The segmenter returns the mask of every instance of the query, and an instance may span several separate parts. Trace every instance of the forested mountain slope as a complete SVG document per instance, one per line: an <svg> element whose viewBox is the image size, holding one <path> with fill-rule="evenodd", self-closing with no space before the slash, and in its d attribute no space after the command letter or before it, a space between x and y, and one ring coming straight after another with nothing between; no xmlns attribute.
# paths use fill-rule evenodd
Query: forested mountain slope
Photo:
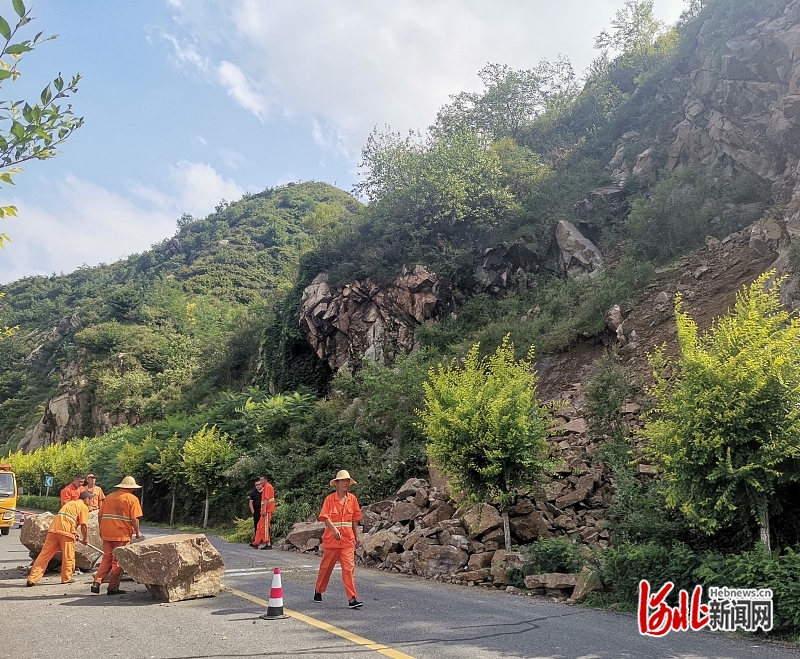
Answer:
<svg viewBox="0 0 800 659"><path fill-rule="evenodd" d="M219 466L226 479L214 485L216 519L239 512L250 479L266 470L276 484L286 518L306 516L325 491L329 472L347 464L365 501L385 495L405 478L426 473L424 442L416 420L429 367L463 354L475 341L489 354L509 333L520 356L535 345L543 391L549 397L578 391L607 346L620 349L621 363L636 375L646 374L646 352L670 335L672 293L686 290L709 303L696 308L701 326L733 302L736 288L772 265L791 276L783 289L786 303L795 304L797 251L791 246L798 227L800 146L800 1L710 0L692 3L677 26L666 28L653 19L651 2L629 2L598 42L598 58L580 79L564 59L517 71L494 63L481 71L482 92L456 94L424 134L373 133L364 149L358 200L319 182L291 185L244 198L201 220L182 218L176 237L118 263L59 276L26 279L4 287L0 325L20 325L19 333L0 343L0 440L29 449L70 440L76 451L60 463L30 468L31 485L44 468L64 479L74 467L102 470L108 480L131 471L144 481L153 516L164 516L167 491L180 489L179 515L195 517L200 506L186 475L169 480L153 464L209 424L229 434L234 450ZM627 331L608 326L608 311L616 304Z"/></svg>

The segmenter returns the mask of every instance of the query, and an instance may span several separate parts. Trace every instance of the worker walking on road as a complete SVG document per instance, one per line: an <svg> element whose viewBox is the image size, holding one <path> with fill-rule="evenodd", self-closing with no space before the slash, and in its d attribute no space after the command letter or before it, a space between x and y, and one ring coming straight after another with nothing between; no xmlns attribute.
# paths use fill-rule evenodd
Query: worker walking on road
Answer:
<svg viewBox="0 0 800 659"><path fill-rule="evenodd" d="M87 501L87 504L90 512L98 510L102 502L105 498L105 494L100 486L96 485L96 479L95 475L90 473L86 477L86 484L83 489L83 490L92 494L92 498Z"/></svg>
<svg viewBox="0 0 800 659"><path fill-rule="evenodd" d="M63 505L51 523L42 549L35 561L28 576L26 586L33 586L41 579L49 563L57 553L61 552L61 583L72 583L71 577L75 569L75 540L78 539L77 532L79 528L81 532L80 542L85 545L88 541L88 515L89 511L86 503L91 496L87 491L79 494L78 500L70 501Z"/></svg>
<svg viewBox="0 0 800 659"><path fill-rule="evenodd" d="M343 582L348 600L348 608L359 608L364 604L358 600L354 577L355 557L355 547L360 545L357 522L362 519L360 508L356 497L347 490L356 483L346 470L340 470L330 483L330 487L336 487L336 491L326 498L318 519L324 522L326 527L322 537L323 554L314 593L314 602L322 602L322 594L326 591L328 583L336 563L340 562Z"/></svg>
<svg viewBox="0 0 800 659"><path fill-rule="evenodd" d="M122 573L122 569L113 555L113 549L129 544L133 535L140 539L145 537L140 533L139 518L144 515L139 500L131 491L140 487L132 476L127 476L116 486L118 489L105 498L98 511L99 530L103 545L103 557L91 587L91 593L99 594L102 581L110 572L107 595L125 594L119 587Z"/></svg>
<svg viewBox="0 0 800 659"><path fill-rule="evenodd" d="M256 534L253 546L258 546L262 543L266 543L259 549L270 550L273 548L271 541L271 522L272 516L275 511L275 498L274 489L265 476L261 476L259 480L262 486L261 509L261 517L257 525Z"/></svg>
<svg viewBox="0 0 800 659"><path fill-rule="evenodd" d="M84 477L83 474L76 474L73 479L72 483L63 488L60 493L60 498L62 506L71 501L78 501L83 490Z"/></svg>

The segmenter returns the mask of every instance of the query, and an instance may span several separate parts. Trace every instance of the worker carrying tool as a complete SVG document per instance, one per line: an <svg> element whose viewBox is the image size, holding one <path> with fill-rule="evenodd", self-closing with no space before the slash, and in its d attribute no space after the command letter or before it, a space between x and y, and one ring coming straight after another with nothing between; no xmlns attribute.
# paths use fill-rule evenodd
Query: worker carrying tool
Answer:
<svg viewBox="0 0 800 659"><path fill-rule="evenodd" d="M261 517L259 520L254 541L251 546L269 550L273 548L271 541L271 520L275 510L275 496L274 489L265 476L261 476L259 479L262 485L261 510Z"/></svg>
<svg viewBox="0 0 800 659"><path fill-rule="evenodd" d="M139 500L131 491L141 488L132 476L127 476L116 486L117 490L104 499L98 512L99 531L103 544L103 556L90 589L93 594L99 594L102 580L110 574L107 595L118 595L127 592L119 589L122 572L122 568L112 554L115 548L129 544L134 534L139 540L145 537L140 533L139 519L144 515Z"/></svg>
<svg viewBox="0 0 800 659"><path fill-rule="evenodd" d="M72 576L75 570L75 544L78 528L81 533L80 542L85 545L88 543L88 518L89 510L86 503L92 496L89 492L81 492L78 500L70 501L63 505L50 524L43 547L35 561L28 576L26 586L34 586L41 579L49 563L57 553L61 552L61 583L72 583Z"/></svg>
<svg viewBox="0 0 800 659"><path fill-rule="evenodd" d="M356 481L351 478L348 471L340 470L329 485L337 490L325 499L318 519L326 525L321 541L323 552L314 594L313 602L322 602L322 594L326 591L328 583L336 563L340 562L343 582L348 600L348 608L359 608L364 604L358 600L354 577L355 557L355 547L360 545L357 522L362 519L360 507L356 497L348 491L350 486L355 485Z"/></svg>

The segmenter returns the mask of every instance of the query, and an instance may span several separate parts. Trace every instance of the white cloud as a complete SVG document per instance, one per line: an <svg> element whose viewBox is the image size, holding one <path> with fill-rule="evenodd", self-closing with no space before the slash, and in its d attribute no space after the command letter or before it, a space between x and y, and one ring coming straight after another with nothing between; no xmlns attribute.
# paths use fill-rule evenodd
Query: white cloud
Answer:
<svg viewBox="0 0 800 659"><path fill-rule="evenodd" d="M267 100L256 90L253 83L236 64L223 60L217 68L217 73L219 80L230 96L245 109L250 111L263 121L266 116L267 110Z"/></svg>
<svg viewBox="0 0 800 659"><path fill-rule="evenodd" d="M352 159L374 126L388 124L399 130L426 128L451 94L480 87L476 72L489 61L526 69L543 58L555 59L561 52L570 57L579 71L586 67L594 55L593 42L625 0L563 0L557 4L524 0L413 0L380 3L373 0L297 0L290 2L256 0L175 2L170 1L176 25L203 54L218 63L219 81L236 101L264 121L269 107L272 116L302 117L308 120L313 139L326 149ZM663 20L675 21L683 5L682 0L656 0L656 12Z"/></svg>
<svg viewBox="0 0 800 659"><path fill-rule="evenodd" d="M210 164L185 161L181 161L174 166L170 166L167 181L169 185L169 193L152 186L146 186L136 182L130 182L129 189L135 196L148 202L160 210L173 213L176 217L183 213L188 213L196 217L203 217L212 212L222 199L230 201L238 200L245 193L244 189L231 179L222 177Z"/></svg>
<svg viewBox="0 0 800 659"><path fill-rule="evenodd" d="M57 185L52 204L46 208L18 199L6 200L18 207L18 217L6 227L14 241L0 257L0 280L6 282L35 274L49 275L53 272L69 272L84 264L94 265L100 262L111 262L123 256L147 249L154 241L154 236L168 237L175 231L175 214L158 210L146 210L126 199L90 182L68 176Z"/></svg>
<svg viewBox="0 0 800 659"><path fill-rule="evenodd" d="M0 256L0 282L8 282L26 276L56 272L69 272L84 264L95 265L101 262L112 262L123 256L146 250L154 243L174 234L177 219L183 212L199 217L207 216L223 198L231 201L239 199L245 190L232 180L221 176L210 164L182 161L169 168L164 190L132 181L128 186L132 200L74 176L68 176L58 183L44 182L43 189L52 189L53 193L36 204L17 198L0 200L18 206L18 216L3 224L2 229L11 235L13 241Z"/></svg>

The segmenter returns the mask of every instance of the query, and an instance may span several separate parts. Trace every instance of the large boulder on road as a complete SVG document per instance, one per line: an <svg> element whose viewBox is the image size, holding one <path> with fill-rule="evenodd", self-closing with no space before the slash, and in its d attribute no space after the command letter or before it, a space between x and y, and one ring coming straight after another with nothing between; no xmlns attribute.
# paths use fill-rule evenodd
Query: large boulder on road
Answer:
<svg viewBox="0 0 800 659"><path fill-rule="evenodd" d="M39 514L27 516L20 533L20 542L29 549L31 558L35 560L41 551L45 541L50 524L55 516L51 513L47 512ZM76 541L75 545L76 565L78 569L88 570L92 569L102 556L102 552ZM98 513L94 511L89 514L88 527L88 543L102 551L102 541L99 534ZM61 564L61 553L58 552L50 564L51 569Z"/></svg>
<svg viewBox="0 0 800 659"><path fill-rule="evenodd" d="M167 602L215 596L219 593L225 568L222 557L203 534L176 534L136 542L114 549L114 556L125 571L138 583L143 584L154 598Z"/></svg>

